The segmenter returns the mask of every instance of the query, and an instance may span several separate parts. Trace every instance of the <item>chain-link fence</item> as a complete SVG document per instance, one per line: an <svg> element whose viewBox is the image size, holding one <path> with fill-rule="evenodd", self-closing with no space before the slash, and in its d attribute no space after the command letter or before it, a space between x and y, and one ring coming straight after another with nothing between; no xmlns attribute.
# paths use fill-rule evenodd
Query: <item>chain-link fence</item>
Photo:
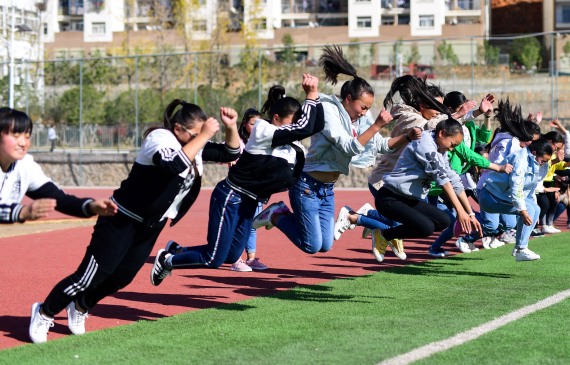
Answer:
<svg viewBox="0 0 570 365"><path fill-rule="evenodd" d="M270 86L277 83L286 86L288 95L301 98L303 94L300 84L302 73L311 73L324 80L322 69L317 65L323 45L315 46L297 45L291 37L284 48L238 48L226 46L214 51L197 52L79 58L64 58L40 62L25 61L16 64L15 106L26 111L36 122L33 138L34 150L49 149L46 126L55 125L58 136L58 148L134 150L140 146L141 136L148 127L162 124L162 111L175 98L199 104L208 115L216 116L219 106L232 106L240 113L252 106L260 107ZM413 74L439 85L446 91L459 90L469 98L477 101L490 92L498 99L510 98L515 104L521 104L525 113L542 112L546 118L570 119L569 91L570 49L565 33L544 33L510 38L456 38L390 42L354 42L341 45L347 58L357 69L360 76L368 80L376 90L376 102L372 112L377 113L393 77L405 74ZM343 77L335 87L320 82L320 92L339 93ZM0 71L0 82L7 83L7 64ZM1 99L8 100L5 86L0 93Z"/></svg>

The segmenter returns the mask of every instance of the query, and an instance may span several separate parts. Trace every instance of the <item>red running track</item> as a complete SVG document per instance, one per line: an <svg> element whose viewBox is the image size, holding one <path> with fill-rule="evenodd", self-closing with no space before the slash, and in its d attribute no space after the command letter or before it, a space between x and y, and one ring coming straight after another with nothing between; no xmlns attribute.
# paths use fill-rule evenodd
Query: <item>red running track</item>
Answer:
<svg viewBox="0 0 570 365"><path fill-rule="evenodd" d="M150 285L149 276L155 254L170 238L188 246L204 244L208 219L208 207L211 190L203 190L195 204L181 221L174 227L167 226L162 233L150 257L131 285L116 294L101 301L91 312L87 324L87 332L125 324L140 320L152 320L193 310L214 307L224 303L234 302L289 289L297 286L316 284L335 279L368 274L407 263L423 261L429 258L426 253L429 240L406 242L407 261L401 261L389 252L384 263L378 263L371 253L371 241L360 238L362 228L347 231L328 253L309 255L298 249L277 229L258 231L257 257L270 267L268 271L243 273L231 271L228 264L219 269L197 269L177 270L158 287ZM83 227L0 239L3 253L0 258L0 276L3 280L0 296L0 349L21 345L29 342L28 329L31 305L37 301L42 301L57 282L74 271L82 258L92 232L92 227ZM346 203L356 210L366 202L372 203L370 193L366 190L340 190L336 189L336 212ZM69 335L65 311L56 316L56 322L49 335L49 341ZM111 193L111 189L68 189L79 196L108 197ZM288 200L286 193L274 195L271 201ZM58 219L66 216L56 213L48 218Z"/></svg>

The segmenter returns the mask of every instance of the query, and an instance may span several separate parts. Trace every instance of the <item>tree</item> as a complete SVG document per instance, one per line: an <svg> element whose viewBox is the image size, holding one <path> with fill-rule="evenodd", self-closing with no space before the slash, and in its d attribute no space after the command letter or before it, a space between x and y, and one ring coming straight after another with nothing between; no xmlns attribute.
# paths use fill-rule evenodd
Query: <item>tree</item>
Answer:
<svg viewBox="0 0 570 365"><path fill-rule="evenodd" d="M417 43L412 43L410 47L410 53L407 58L407 63L409 64L413 63L417 63L420 61L421 57L421 55L420 55Z"/></svg>
<svg viewBox="0 0 570 365"><path fill-rule="evenodd" d="M438 46L437 48L437 52L439 56L440 59L444 65L450 65L454 66L458 64L459 62L458 56L455 53L453 49L452 45L443 40Z"/></svg>
<svg viewBox="0 0 570 365"><path fill-rule="evenodd" d="M542 62L541 49L541 45L537 38L533 37L523 38L516 39L512 42L511 49L511 55L514 61L522 65L529 70L540 67Z"/></svg>
<svg viewBox="0 0 570 365"><path fill-rule="evenodd" d="M97 90L92 85L84 85L82 99L82 118L85 123L96 124L103 123L105 114L104 99L105 93ZM80 89L76 87L64 92L61 97L57 100L51 116L56 121L64 121L70 124L79 124L80 119L80 115L79 111L80 107Z"/></svg>
<svg viewBox="0 0 570 365"><path fill-rule="evenodd" d="M265 19L258 17L261 12L261 0L253 0L245 10L245 18L248 20L242 24L242 30L244 42L244 47L240 55L240 67L245 74L244 76L245 80L243 87L243 90L248 90L253 88L259 80L258 72L259 56L257 31L263 29L265 24ZM261 82L263 83L263 72Z"/></svg>
<svg viewBox="0 0 570 365"><path fill-rule="evenodd" d="M297 61L297 57L294 40L292 36L288 33L283 36L281 40L283 44L283 49L281 53L280 59L284 67L280 67L280 83L283 83L288 80L293 72L295 65Z"/></svg>
<svg viewBox="0 0 570 365"><path fill-rule="evenodd" d="M566 42L564 46L563 47L563 51L566 56L569 56L570 54L570 42Z"/></svg>

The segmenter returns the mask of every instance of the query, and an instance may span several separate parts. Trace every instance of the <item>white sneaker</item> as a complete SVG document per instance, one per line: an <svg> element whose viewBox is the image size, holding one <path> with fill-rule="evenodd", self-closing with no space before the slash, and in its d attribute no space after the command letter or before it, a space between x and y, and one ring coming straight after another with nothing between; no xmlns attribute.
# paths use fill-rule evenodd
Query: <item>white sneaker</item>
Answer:
<svg viewBox="0 0 570 365"><path fill-rule="evenodd" d="M471 251L471 250L468 243L464 241L462 237L460 237L455 243L456 247L463 253L470 253Z"/></svg>
<svg viewBox="0 0 570 365"><path fill-rule="evenodd" d="M501 241L496 237L493 237L493 238L489 244L489 247L492 248L497 248L505 245L505 242Z"/></svg>
<svg viewBox="0 0 570 365"><path fill-rule="evenodd" d="M515 257L516 257L516 254L518 250L519 249L515 246L512 251L512 256Z"/></svg>
<svg viewBox="0 0 570 365"><path fill-rule="evenodd" d="M75 302L71 302L66 308L68 319L68 326L71 332L75 335L81 335L85 333L85 321L88 316L88 312L82 313L76 309Z"/></svg>
<svg viewBox="0 0 570 365"><path fill-rule="evenodd" d="M359 208L356 212L357 214L361 215L365 215L367 214L369 210L373 210L374 209L369 203L365 203L364 205ZM357 226L355 224L351 224L349 228L349 229L353 229Z"/></svg>
<svg viewBox="0 0 570 365"><path fill-rule="evenodd" d="M549 234L558 233L556 229L552 226L547 225L543 225L542 229L542 233L547 234Z"/></svg>
<svg viewBox="0 0 570 365"><path fill-rule="evenodd" d="M498 239L506 244L512 244L516 243L516 236L512 234L510 230L502 233L497 237Z"/></svg>
<svg viewBox="0 0 570 365"><path fill-rule="evenodd" d="M470 250L472 251L470 252L475 252L479 251L479 248L476 247L474 242L467 242Z"/></svg>
<svg viewBox="0 0 570 365"><path fill-rule="evenodd" d="M516 253L515 252L515 257L516 261L529 261L536 260L540 259L540 255L537 254L527 248L523 248L525 249L518 249Z"/></svg>
<svg viewBox="0 0 570 365"><path fill-rule="evenodd" d="M37 302L32 305L30 326L29 327L29 335L32 342L37 343L43 343L47 341L47 336L50 328L54 326L53 319L47 318L40 313L41 303Z"/></svg>
<svg viewBox="0 0 570 365"><path fill-rule="evenodd" d="M555 233L559 233L562 231L558 229L554 226L552 225L549 225L550 229L554 231Z"/></svg>
<svg viewBox="0 0 570 365"><path fill-rule="evenodd" d="M268 231L269 230L274 227L273 223L271 222L271 218L273 214L278 213L284 213L290 211L283 201L279 201L270 205L256 216L254 218L252 224L252 228L257 229L261 227L265 227Z"/></svg>
<svg viewBox="0 0 570 365"><path fill-rule="evenodd" d="M484 236L486 237L482 237L482 245L484 249L490 249L489 245L493 238L492 236Z"/></svg>
<svg viewBox="0 0 570 365"><path fill-rule="evenodd" d="M340 210L336 221L334 227L334 240L338 240L343 233L348 229L350 228L351 224L348 219L349 214L352 209L347 206L343 206Z"/></svg>

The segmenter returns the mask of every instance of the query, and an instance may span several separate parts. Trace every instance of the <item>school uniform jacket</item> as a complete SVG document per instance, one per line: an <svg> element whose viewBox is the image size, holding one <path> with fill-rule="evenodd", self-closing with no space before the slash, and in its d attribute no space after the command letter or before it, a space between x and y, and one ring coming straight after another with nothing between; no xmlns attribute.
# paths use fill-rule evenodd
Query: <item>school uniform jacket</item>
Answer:
<svg viewBox="0 0 570 365"><path fill-rule="evenodd" d="M241 156L235 165L230 168L226 182L235 190L260 201L266 201L274 193L287 190L297 181L303 168L305 160L304 148L299 141L321 131L324 126L324 114L322 105L319 98L315 100L307 99L302 107L302 116L297 122L279 127L259 118L255 123L250 137Z"/></svg>
<svg viewBox="0 0 570 365"><path fill-rule="evenodd" d="M56 200L56 210L65 214L78 217L89 217L95 214L89 209L88 204L94 200L90 198L80 198L67 194L56 186L43 172L39 164L36 163L31 155L26 155L23 159L13 162L5 173L0 169L0 223L5 223L24 222L18 218L24 205L20 204L25 195L32 199L51 198Z"/></svg>
<svg viewBox="0 0 570 365"><path fill-rule="evenodd" d="M185 194L170 225L176 224L184 215L197 198L201 185L201 177L203 170L203 161L229 162L239 158L239 148L231 149L223 143L207 142L203 149L198 153L194 161L190 160L182 150L182 146L171 132L165 129L156 129L148 134L144 141L128 176L114 192L111 199L118 205L119 212L152 228L159 222L165 219L165 214L180 193Z"/></svg>

